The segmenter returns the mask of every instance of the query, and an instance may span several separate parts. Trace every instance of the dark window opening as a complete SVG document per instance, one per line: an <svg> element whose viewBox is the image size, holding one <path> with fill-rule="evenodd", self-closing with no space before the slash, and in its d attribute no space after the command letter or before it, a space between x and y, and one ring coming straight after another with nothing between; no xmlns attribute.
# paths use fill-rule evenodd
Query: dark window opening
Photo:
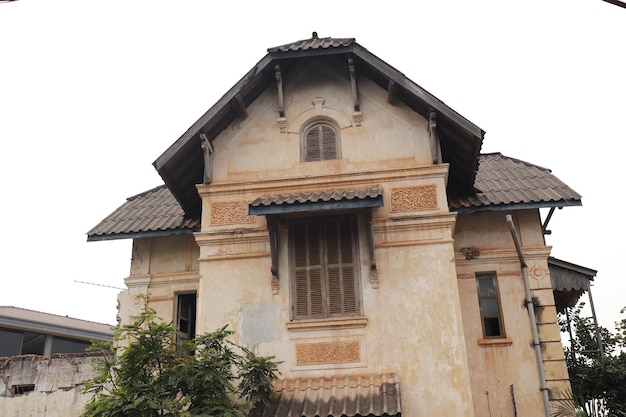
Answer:
<svg viewBox="0 0 626 417"><path fill-rule="evenodd" d="M186 340L192 340L195 336L196 314L196 293L190 293L188 294L179 294L177 298L177 313L178 339L179 341Z"/></svg>
<svg viewBox="0 0 626 417"><path fill-rule="evenodd" d="M12 394L15 395L22 395L28 392L34 391L36 385L32 384L21 384L19 385L13 385L12 388Z"/></svg>
<svg viewBox="0 0 626 417"><path fill-rule="evenodd" d="M29 354L42 355L44 354L45 346L46 335L37 333L29 332L23 332L23 338L21 354L25 355Z"/></svg>
<svg viewBox="0 0 626 417"><path fill-rule="evenodd" d="M52 344L52 353L80 353L86 351L92 344L88 341L68 338L56 336L53 337Z"/></svg>
<svg viewBox="0 0 626 417"><path fill-rule="evenodd" d="M3 328L0 328L0 357L7 357L20 355L21 351L22 339L22 332L15 330Z"/></svg>
<svg viewBox="0 0 626 417"><path fill-rule="evenodd" d="M480 311L484 338L488 338L505 337L502 320L499 293L498 294L497 278L496 273L478 273L476 274Z"/></svg>

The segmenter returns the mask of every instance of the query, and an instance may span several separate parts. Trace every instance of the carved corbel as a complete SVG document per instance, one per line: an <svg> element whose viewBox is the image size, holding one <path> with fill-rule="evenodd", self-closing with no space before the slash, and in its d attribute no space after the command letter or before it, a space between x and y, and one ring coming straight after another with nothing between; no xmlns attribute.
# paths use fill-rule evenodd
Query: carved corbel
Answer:
<svg viewBox="0 0 626 417"><path fill-rule="evenodd" d="M438 132L437 131L436 117L436 113L432 108L429 112L428 130L429 134L431 150L433 164L437 164L441 163L441 149Z"/></svg>
<svg viewBox="0 0 626 417"><path fill-rule="evenodd" d="M387 99L388 103L392 105L392 106L396 104L397 100L397 83L393 80L389 80L388 85L387 92L388 90Z"/></svg>
<svg viewBox="0 0 626 417"><path fill-rule="evenodd" d="M277 83L278 99L279 116L277 120L278 122L281 133L285 132L287 127L285 115L284 99L283 84L282 74L281 72L280 65L276 64L274 68L275 72L275 78Z"/></svg>
<svg viewBox="0 0 626 417"><path fill-rule="evenodd" d="M350 77L351 81L353 100L354 105L353 120L356 126L360 126L362 119L362 114L360 110L360 107L358 95L358 89L355 70L354 62L352 58L348 58L348 64Z"/></svg>
<svg viewBox="0 0 626 417"><path fill-rule="evenodd" d="M272 277L271 286L273 294L278 294L279 290L278 256L278 222L274 216L266 215L267 226L269 234L269 240L271 256L271 271Z"/></svg>
<svg viewBox="0 0 626 417"><path fill-rule="evenodd" d="M203 184L210 184L212 180L213 159L214 151L211 143L206 134L202 133L200 135L201 143L201 147L203 152L204 164L204 169Z"/></svg>
<svg viewBox="0 0 626 417"><path fill-rule="evenodd" d="M369 252L370 258L370 283L372 286L372 288L379 288L379 283L378 274L375 253L374 230L373 219L372 221L371 210L368 210L367 218L368 226L367 225L368 233Z"/></svg>
<svg viewBox="0 0 626 417"><path fill-rule="evenodd" d="M246 119L248 115L246 107L240 94L236 94L233 99L233 102L235 107L239 113L239 114L242 119Z"/></svg>

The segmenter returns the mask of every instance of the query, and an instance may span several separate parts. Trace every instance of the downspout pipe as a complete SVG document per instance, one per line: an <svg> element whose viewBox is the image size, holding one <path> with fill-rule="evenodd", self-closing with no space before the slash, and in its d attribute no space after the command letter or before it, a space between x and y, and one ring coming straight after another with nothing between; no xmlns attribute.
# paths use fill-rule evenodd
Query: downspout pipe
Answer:
<svg viewBox="0 0 626 417"><path fill-rule="evenodd" d="M550 417L551 411L547 385L546 380L543 360L538 332L537 323L533 304L527 265L524 258L517 233L511 215L507 213L506 218L515 246L520 262L522 274L524 280L525 294L525 305L528 312L531 326L533 340L540 380L540 389L542 394L545 412L545 417Z"/></svg>

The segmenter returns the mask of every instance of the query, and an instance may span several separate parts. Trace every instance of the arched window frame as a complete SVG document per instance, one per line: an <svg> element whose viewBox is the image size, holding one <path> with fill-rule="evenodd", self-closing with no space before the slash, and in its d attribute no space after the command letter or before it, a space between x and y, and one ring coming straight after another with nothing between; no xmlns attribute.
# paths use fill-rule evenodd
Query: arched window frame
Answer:
<svg viewBox="0 0 626 417"><path fill-rule="evenodd" d="M340 130L336 122L327 118L319 118L304 124L301 130L300 138L301 162L308 162L321 161L328 160L341 159L341 149ZM331 138L324 136L330 132L335 136ZM312 137L317 133L317 138ZM317 139L317 143L313 142Z"/></svg>

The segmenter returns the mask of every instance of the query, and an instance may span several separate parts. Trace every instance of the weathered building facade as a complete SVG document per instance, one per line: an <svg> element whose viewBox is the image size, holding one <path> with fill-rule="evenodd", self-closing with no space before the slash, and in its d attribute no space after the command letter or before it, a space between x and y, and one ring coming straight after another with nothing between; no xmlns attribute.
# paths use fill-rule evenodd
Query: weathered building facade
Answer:
<svg viewBox="0 0 626 417"><path fill-rule="evenodd" d="M133 238L131 270L120 298L120 321L127 324L142 306L139 294L149 294L148 302L166 320L176 320L183 339L229 324L240 344L281 361L277 401L263 411L265 416L374 415L436 416L440 415L533 417L545 414L550 401L569 385L558 326L540 208L580 205L580 196L545 169L499 154L480 155L483 131L353 40L314 37L268 50L266 55L153 164L166 184L133 197L89 232L89 240ZM534 305L531 321L525 305Z"/></svg>
<svg viewBox="0 0 626 417"><path fill-rule="evenodd" d="M91 345L91 341L113 341L113 332L110 325L9 306L0 306L0 416L23 417L66 417L79 416L90 396L82 393L84 384L96 376L94 361L97 354L85 350Z"/></svg>

